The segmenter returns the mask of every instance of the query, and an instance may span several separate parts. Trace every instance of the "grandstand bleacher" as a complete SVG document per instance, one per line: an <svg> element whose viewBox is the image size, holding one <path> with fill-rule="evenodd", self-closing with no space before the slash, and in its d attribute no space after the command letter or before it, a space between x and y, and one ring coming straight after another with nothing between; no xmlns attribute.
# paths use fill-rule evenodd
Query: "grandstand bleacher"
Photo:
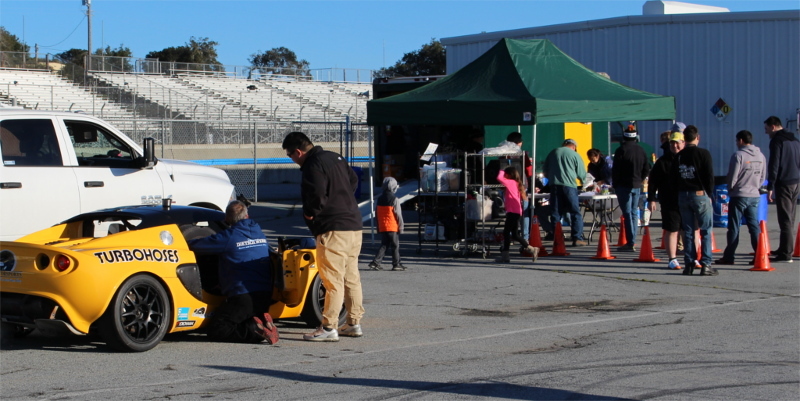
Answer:
<svg viewBox="0 0 800 401"><path fill-rule="evenodd" d="M0 73L0 95L8 105L12 103L18 106L30 109L40 109L66 111L79 111L105 118L133 118L135 114L120 106L120 104L94 94L90 90L75 85L71 82L49 72L3 69Z"/></svg>
<svg viewBox="0 0 800 401"><path fill-rule="evenodd" d="M371 84L365 83L345 83L306 81L284 76L254 80L221 76L194 74L173 75L94 72L90 74L93 85L82 87L51 72L8 69L0 69L0 102L31 108L78 111L113 120L127 120L153 118L202 120L206 121L260 119L276 121L343 121L346 115L355 123L366 122L366 102L370 97ZM154 105L156 109L144 107Z"/></svg>

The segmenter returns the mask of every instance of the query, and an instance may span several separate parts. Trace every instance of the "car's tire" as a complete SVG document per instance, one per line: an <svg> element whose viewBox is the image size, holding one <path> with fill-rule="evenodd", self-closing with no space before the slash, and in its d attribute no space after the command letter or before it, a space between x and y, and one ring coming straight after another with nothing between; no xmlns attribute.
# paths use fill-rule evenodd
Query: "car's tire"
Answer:
<svg viewBox="0 0 800 401"><path fill-rule="evenodd" d="M111 347L118 350L128 352L140 352L147 351L155 347L164 337L172 322L170 301L167 293L159 281L149 275L135 275L124 282L113 299L99 323L98 328L100 334L104 341Z"/></svg>
<svg viewBox="0 0 800 401"><path fill-rule="evenodd" d="M321 325L324 316L322 316L326 291L322 283L321 277L318 273L312 283L309 289L301 315L302 320L311 327L317 327ZM339 316L339 321L337 328L346 322L347 311L345 305L342 306Z"/></svg>

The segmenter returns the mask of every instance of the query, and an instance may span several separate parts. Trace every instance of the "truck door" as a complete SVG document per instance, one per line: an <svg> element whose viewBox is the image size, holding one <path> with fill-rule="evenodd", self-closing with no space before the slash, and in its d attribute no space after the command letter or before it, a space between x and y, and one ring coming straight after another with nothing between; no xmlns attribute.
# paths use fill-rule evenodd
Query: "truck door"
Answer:
<svg viewBox="0 0 800 401"><path fill-rule="evenodd" d="M130 144L108 129L91 121L64 119L64 123L78 164L72 168L77 179L82 213L110 207L136 205L154 203L160 204L163 193L162 181L156 169L139 169L136 159L140 156Z"/></svg>
<svg viewBox="0 0 800 401"><path fill-rule="evenodd" d="M2 148L2 167L0 167L0 223L0 240L12 240L56 224L79 213L80 209L79 197L75 177L70 168L65 166L65 142L58 136L51 118L32 118L28 116L24 118L7 117L0 122L0 148Z"/></svg>

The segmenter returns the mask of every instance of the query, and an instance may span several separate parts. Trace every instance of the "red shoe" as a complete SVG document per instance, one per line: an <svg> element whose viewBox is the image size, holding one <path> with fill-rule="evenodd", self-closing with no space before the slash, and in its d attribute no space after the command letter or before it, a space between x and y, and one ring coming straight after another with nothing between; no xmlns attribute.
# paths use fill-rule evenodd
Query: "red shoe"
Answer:
<svg viewBox="0 0 800 401"><path fill-rule="evenodd" d="M262 320L257 317L252 317L256 325L256 334L257 334L266 340L268 344L276 344L279 340L279 333L277 327L275 326L269 313L264 313Z"/></svg>

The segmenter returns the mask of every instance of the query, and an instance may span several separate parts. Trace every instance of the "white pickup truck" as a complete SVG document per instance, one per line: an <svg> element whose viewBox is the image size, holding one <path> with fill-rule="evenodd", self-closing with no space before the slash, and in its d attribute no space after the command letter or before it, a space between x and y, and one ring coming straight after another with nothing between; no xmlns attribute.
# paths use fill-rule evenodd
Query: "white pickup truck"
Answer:
<svg viewBox="0 0 800 401"><path fill-rule="evenodd" d="M235 196L234 188L225 172L219 169L179 160L157 160L153 152L153 139L147 137L142 148L114 127L99 119L83 114L15 109L0 109L0 149L3 153L0 168L0 240L12 240L55 224L80 213L106 208L142 204L162 204L162 199L171 198L174 204L191 205L223 210Z"/></svg>

